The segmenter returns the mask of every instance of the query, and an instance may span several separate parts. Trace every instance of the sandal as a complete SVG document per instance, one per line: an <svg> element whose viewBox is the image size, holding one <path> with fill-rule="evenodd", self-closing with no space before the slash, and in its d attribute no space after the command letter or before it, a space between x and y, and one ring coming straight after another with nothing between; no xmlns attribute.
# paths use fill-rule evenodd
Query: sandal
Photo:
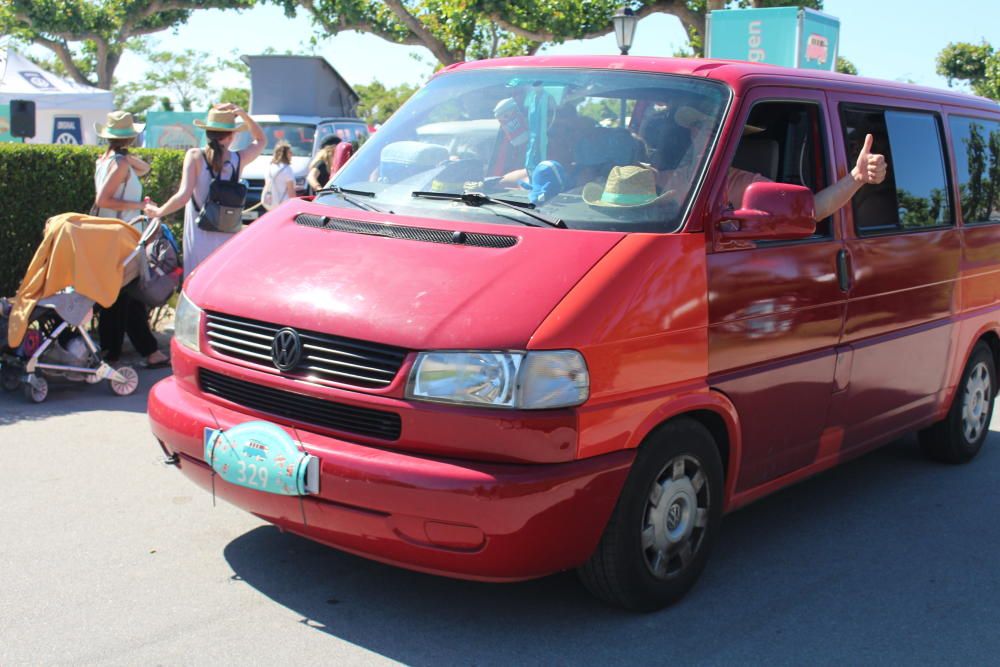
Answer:
<svg viewBox="0 0 1000 667"><path fill-rule="evenodd" d="M150 369L156 369L168 367L170 365L171 361L169 357L164 355L163 359L153 362L148 361L148 359L144 359L140 364L143 368Z"/></svg>

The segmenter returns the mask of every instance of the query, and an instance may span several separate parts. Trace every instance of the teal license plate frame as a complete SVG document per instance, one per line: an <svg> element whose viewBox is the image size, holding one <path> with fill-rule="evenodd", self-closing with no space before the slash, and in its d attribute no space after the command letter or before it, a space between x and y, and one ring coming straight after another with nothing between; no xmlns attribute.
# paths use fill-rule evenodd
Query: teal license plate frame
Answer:
<svg viewBox="0 0 1000 667"><path fill-rule="evenodd" d="M308 453L279 426L265 421L253 421L239 424L229 429L224 430L204 428L204 459L221 478L229 483L267 493L290 496L314 495L319 493L320 459Z"/></svg>

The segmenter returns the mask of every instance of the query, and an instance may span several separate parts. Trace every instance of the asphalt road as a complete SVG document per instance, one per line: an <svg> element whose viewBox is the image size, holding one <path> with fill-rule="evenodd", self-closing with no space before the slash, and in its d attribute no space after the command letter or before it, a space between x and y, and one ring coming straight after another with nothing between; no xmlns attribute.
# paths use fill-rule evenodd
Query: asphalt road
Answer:
<svg viewBox="0 0 1000 667"><path fill-rule="evenodd" d="M1000 654L1000 433L993 432L978 460L958 468L925 462L911 437L748 507L726 518L721 541L700 584L680 605L652 615L631 615L594 603L570 573L516 585L478 584L422 575L363 560L284 534L225 503L213 508L210 496L164 465L146 424L144 393L122 400L102 385L54 388L47 404L30 405L18 394L0 394L0 664L354 664L475 665L617 663L648 664L753 664L996 663ZM167 371L145 372L140 375L146 386Z"/></svg>

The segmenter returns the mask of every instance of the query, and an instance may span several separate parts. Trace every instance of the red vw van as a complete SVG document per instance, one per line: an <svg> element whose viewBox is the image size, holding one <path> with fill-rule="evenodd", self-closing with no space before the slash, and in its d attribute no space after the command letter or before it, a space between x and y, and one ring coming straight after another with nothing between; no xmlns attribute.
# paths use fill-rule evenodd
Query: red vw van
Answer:
<svg viewBox="0 0 1000 667"><path fill-rule="evenodd" d="M189 277L177 310L172 376L153 387L148 403L152 429L171 462L203 488L286 530L349 552L419 571L487 581L514 581L577 567L586 586L605 601L634 609L655 609L682 597L704 568L725 513L917 429L923 449L934 459L957 463L973 459L989 432L1000 349L1000 189L996 174L1000 111L994 102L958 94L828 73L698 59L545 56L466 63L443 70L390 119L315 199L289 201L228 242ZM813 195L849 174L868 134L889 167L883 182L863 186L846 206L816 222ZM752 183L733 202L732 173L748 174Z"/></svg>

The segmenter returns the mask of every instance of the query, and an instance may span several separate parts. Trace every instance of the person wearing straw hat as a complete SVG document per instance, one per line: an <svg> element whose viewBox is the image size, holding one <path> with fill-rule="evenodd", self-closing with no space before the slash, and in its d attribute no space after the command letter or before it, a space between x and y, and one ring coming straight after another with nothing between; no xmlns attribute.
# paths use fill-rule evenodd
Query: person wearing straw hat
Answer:
<svg viewBox="0 0 1000 667"><path fill-rule="evenodd" d="M267 140L262 128L242 109L231 103L213 105L204 120L195 120L194 125L205 130L208 146L202 149L190 149L185 156L181 182L178 190L161 206L150 205L145 208L146 214L152 218L164 217L184 207L183 260L185 278L211 253L232 237L232 234L201 229L196 223L199 213L199 207L205 203L212 180L217 177L224 180L239 176L243 167L260 155L266 146ZM239 151L229 151L237 132L249 131L252 138L250 145Z"/></svg>
<svg viewBox="0 0 1000 667"><path fill-rule="evenodd" d="M94 124L98 136L108 141L108 148L96 162L95 177L96 196L93 213L98 216L130 221L141 215L144 204L142 195L143 189L139 179L150 171L150 166L136 156L129 154L128 149L138 135L130 112L114 111L108 114L106 124ZM129 297L125 290L121 290L115 302L109 307L101 310L98 322L98 330L102 354L109 363L118 362L126 333L135 349L143 358L143 365L148 368L158 368L169 364L169 358L158 349L158 343L149 326L148 311L144 304Z"/></svg>
<svg viewBox="0 0 1000 667"><path fill-rule="evenodd" d="M128 149L138 135L133 123L133 115L124 111L112 111L107 116L106 124L94 124L98 137L108 140L108 149L97 159L95 173L95 215L129 221L143 213L142 185L139 179L150 171L150 166L142 160L128 153Z"/></svg>

